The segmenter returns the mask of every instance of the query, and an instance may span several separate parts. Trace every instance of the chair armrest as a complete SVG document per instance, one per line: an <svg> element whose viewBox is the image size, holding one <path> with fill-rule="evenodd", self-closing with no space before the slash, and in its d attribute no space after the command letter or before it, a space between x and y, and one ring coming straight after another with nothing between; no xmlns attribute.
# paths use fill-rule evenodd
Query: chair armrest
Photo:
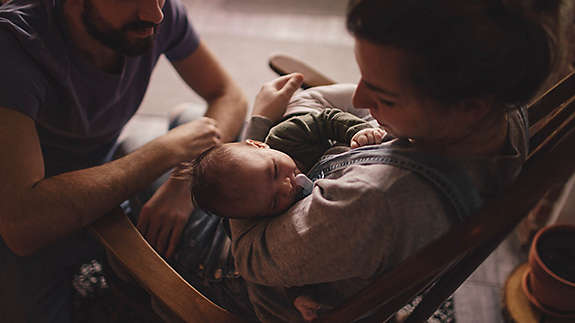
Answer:
<svg viewBox="0 0 575 323"><path fill-rule="evenodd" d="M310 87L335 84L335 82L315 69L303 62L293 57L278 54L273 56L269 59L269 67L279 75L284 75L296 72L302 73L304 77L302 88L306 89Z"/></svg>
<svg viewBox="0 0 575 323"><path fill-rule="evenodd" d="M213 303L190 285L159 256L147 242L120 208L116 208L109 214L101 218L89 227L92 232L105 247L145 290L154 296L173 312L175 316L186 322L194 323L215 322L246 322L240 318Z"/></svg>

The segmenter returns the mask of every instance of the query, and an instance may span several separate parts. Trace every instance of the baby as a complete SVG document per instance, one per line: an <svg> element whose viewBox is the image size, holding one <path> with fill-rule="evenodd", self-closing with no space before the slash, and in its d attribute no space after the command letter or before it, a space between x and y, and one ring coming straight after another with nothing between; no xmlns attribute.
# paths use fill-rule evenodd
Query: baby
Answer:
<svg viewBox="0 0 575 323"><path fill-rule="evenodd" d="M321 112L295 116L278 124L270 130L265 142L249 139L242 142L228 143L204 152L194 163L192 178L192 190L195 203L203 209L220 216L235 218L245 218L277 215L288 209L300 196L301 187L297 185L295 179L298 174L307 172L326 152L342 152L342 144L353 148L370 144L380 144L385 134L380 128L374 128L363 120L349 113L336 109L326 109Z"/></svg>
<svg viewBox="0 0 575 323"><path fill-rule="evenodd" d="M192 191L196 205L217 215L234 218L245 218L278 215L282 213L302 197L300 186L296 185L296 175L307 172L326 152L341 152L342 144L346 146L345 150L371 144L378 144L382 142L385 132L379 128L374 128L367 122L349 113L334 109L326 109L319 113L315 112L293 117L278 124L270 130L265 142L249 139L243 142L225 144L207 151L196 160L192 176ZM320 304L314 301L312 287L303 286L287 289L295 307L306 322L316 319Z"/></svg>

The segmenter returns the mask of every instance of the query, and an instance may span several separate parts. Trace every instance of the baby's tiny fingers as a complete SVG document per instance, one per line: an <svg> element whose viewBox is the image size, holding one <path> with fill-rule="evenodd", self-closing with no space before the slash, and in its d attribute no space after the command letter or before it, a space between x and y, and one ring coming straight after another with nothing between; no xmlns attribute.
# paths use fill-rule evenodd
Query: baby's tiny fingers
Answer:
<svg viewBox="0 0 575 323"><path fill-rule="evenodd" d="M368 139L365 133L362 133L357 139L357 141L360 146L364 146L364 145L368 144Z"/></svg>
<svg viewBox="0 0 575 323"><path fill-rule="evenodd" d="M372 131L368 132L367 131L366 135L368 143L373 144L377 141L376 140L375 137L374 132L370 132Z"/></svg>

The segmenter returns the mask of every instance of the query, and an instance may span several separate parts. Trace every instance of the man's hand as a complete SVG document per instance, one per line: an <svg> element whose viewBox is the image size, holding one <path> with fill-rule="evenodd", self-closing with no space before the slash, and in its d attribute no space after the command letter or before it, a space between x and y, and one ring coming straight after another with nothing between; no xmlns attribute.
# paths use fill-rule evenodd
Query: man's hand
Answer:
<svg viewBox="0 0 575 323"><path fill-rule="evenodd" d="M170 178L159 188L148 202L142 208L138 221L137 227L155 249L159 253L163 255L167 258L171 257L179 241L184 228L190 215L194 208L192 202L189 187L189 180Z"/></svg>
<svg viewBox="0 0 575 323"><path fill-rule="evenodd" d="M178 176L172 176L159 188L148 202L142 208L138 221L138 228L152 246L161 254L169 258L173 253L188 219L193 209L190 190L190 183L189 178L182 178ZM166 134L163 139L170 148L175 150L181 161L193 160L205 150L221 144L220 133L214 119L204 117L184 124L173 129ZM182 173L177 167L175 173Z"/></svg>
<svg viewBox="0 0 575 323"><path fill-rule="evenodd" d="M174 149L181 158L180 161L191 161L204 151L214 146L217 146L221 144L221 134L214 119L203 117L202 118L186 123L175 128L170 131L164 136L164 140L167 140L167 144Z"/></svg>
<svg viewBox="0 0 575 323"><path fill-rule="evenodd" d="M303 75L299 73L294 73L285 75L263 85L255 99L254 106L252 114L264 117L275 123L281 119L292 96L301 85L303 81Z"/></svg>
<svg viewBox="0 0 575 323"><path fill-rule="evenodd" d="M368 145L372 145L381 143L386 132L379 128L367 128L369 129L364 129L357 132L352 138L350 144L350 148L356 148Z"/></svg>
<svg viewBox="0 0 575 323"><path fill-rule="evenodd" d="M311 298L307 296L303 295L304 296L299 296L295 298L294 302L294 306L300 313L305 322L311 322L319 317L317 312L320 308L320 304Z"/></svg>

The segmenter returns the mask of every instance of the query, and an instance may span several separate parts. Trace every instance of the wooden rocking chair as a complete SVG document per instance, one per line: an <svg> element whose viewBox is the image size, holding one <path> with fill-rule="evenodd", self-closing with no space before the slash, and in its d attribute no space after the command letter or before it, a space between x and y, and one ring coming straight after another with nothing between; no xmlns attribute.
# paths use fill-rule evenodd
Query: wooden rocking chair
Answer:
<svg viewBox="0 0 575 323"><path fill-rule="evenodd" d="M485 259L528 213L552 185L566 182L575 169L575 135L572 130L575 124L575 73L571 73L542 95L529 107L530 133L530 154L523 170L516 181L500 198L485 205L480 212L465 222L452 227L450 231L398 265L394 270L382 276L372 285L347 301L344 305L322 316L318 322L382 322L389 319L415 296L426 290L423 299L408 318L407 322L424 322L435 310ZM148 244L121 210L117 209L92 225L92 230L108 250L141 286L172 312L176 320L187 322L243 322L243 320L210 302L180 277ZM312 68L287 56L275 56L269 61L272 68L280 74L299 72L304 73L306 86L331 85L333 81L317 72Z"/></svg>

